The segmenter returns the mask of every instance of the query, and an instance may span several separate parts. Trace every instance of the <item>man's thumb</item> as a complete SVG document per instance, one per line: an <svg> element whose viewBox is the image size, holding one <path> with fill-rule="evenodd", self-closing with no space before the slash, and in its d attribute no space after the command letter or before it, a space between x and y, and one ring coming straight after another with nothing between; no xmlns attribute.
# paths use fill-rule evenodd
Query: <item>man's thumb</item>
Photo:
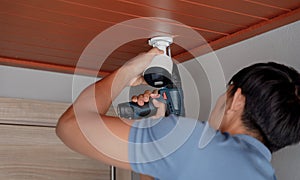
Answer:
<svg viewBox="0 0 300 180"><path fill-rule="evenodd" d="M166 104L155 99L160 97L160 94L151 94L152 99L153 97L153 101L152 101L154 106L157 108L157 112L155 116L155 118L165 117L163 116L165 116L166 108Z"/></svg>

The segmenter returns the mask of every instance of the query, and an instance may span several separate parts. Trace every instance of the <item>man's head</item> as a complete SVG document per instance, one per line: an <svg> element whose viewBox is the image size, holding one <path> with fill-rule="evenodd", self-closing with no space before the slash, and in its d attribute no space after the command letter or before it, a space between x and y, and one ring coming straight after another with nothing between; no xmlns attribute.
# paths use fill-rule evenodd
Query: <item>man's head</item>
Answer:
<svg viewBox="0 0 300 180"><path fill-rule="evenodd" d="M244 97L243 110L241 114L241 121L246 130L261 137L265 145L273 152L274 152L288 145L294 144L300 142L300 74L292 68L276 63L258 63L245 68L236 73L229 82L230 89L228 93L228 99L233 99L234 95L238 94L238 90Z"/></svg>

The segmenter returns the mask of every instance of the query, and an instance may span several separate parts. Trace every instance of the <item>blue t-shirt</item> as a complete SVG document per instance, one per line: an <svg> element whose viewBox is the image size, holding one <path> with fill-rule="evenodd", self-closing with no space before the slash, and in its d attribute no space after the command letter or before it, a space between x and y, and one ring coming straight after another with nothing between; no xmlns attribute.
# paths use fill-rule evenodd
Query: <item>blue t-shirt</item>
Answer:
<svg viewBox="0 0 300 180"><path fill-rule="evenodd" d="M206 123L191 119L171 115L171 116L155 120L151 119L145 119L135 122L130 130L129 141L129 159L132 168L135 172L149 175L161 180L192 180L196 179L211 180L216 180L220 179L229 180L272 180L276 179L275 174L270 162L271 158L271 153L261 142L250 136L244 135L236 135L232 136L227 133L222 133L217 130L209 143L203 148L199 148L199 141Z"/></svg>

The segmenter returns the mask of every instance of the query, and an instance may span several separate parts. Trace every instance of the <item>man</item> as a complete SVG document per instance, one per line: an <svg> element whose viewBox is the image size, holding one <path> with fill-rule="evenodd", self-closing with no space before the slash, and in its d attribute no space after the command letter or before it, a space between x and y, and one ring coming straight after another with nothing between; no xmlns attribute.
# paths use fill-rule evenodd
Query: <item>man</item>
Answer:
<svg viewBox="0 0 300 180"><path fill-rule="evenodd" d="M254 180L265 179L275 179L274 171L270 163L272 153L288 145L298 143L300 139L300 76L298 72L286 66L274 63L263 63L250 66L239 71L229 82L227 92L219 98L209 120L211 126L218 129L213 138L205 148L199 148L199 139L206 123L187 118L171 116L162 118L165 108L164 104L154 100L154 104L158 109L157 115L153 118L144 119L135 122L105 115L113 100L125 86L139 85L144 82L141 74L150 63L153 57L161 52L155 48L148 52L135 57L119 69L93 85L85 89L74 103L61 117L57 126L57 133L64 143L72 149L86 155L112 165L152 176L161 179L180 179L184 180L199 179L244 179ZM156 99L157 95L148 92L132 99L141 105L151 97ZM188 135L184 142L173 148L169 148L179 141L184 133ZM165 137L172 139L166 143L161 143ZM221 120L220 126L215 125Z"/></svg>

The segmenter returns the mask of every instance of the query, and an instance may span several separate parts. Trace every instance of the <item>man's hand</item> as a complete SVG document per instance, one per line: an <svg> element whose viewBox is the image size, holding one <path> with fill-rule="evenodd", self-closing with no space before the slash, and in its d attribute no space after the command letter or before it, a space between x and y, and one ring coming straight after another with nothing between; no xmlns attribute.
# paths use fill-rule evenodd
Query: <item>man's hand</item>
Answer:
<svg viewBox="0 0 300 180"><path fill-rule="evenodd" d="M130 86L135 86L143 84L147 84L142 76L143 71L149 66L154 56L158 55L163 53L164 52L156 48L152 48L151 50L146 53L142 53L137 56L129 61L124 65L124 68L130 69L130 73L134 74L134 77L129 83Z"/></svg>
<svg viewBox="0 0 300 180"><path fill-rule="evenodd" d="M132 66L131 73L138 74L142 74L143 71L148 67L152 60L154 56L158 55L163 53L163 51L162 51L157 48L152 48L151 50L145 53L142 53L132 59L125 64L125 66Z"/></svg>
<svg viewBox="0 0 300 180"><path fill-rule="evenodd" d="M166 104L163 103L157 100L156 99L160 97L160 94L158 94L158 90L155 90L152 92L148 90L147 89L144 93L137 96L133 96L132 98L132 102L136 102L139 106L143 106L145 102L149 102L150 98L154 99L152 100L153 104L157 109L156 115L151 117L157 119L158 118L163 117L165 116L166 108Z"/></svg>

